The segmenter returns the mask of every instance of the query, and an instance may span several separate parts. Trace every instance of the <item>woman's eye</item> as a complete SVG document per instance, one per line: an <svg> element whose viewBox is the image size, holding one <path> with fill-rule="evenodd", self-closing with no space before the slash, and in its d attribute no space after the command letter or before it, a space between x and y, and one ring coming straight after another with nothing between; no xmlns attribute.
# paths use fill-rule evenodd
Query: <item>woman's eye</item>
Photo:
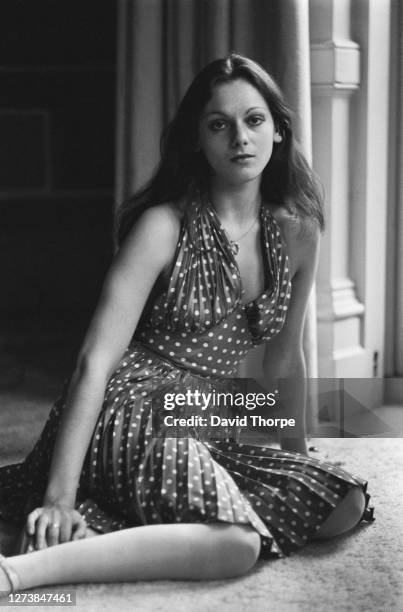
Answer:
<svg viewBox="0 0 403 612"><path fill-rule="evenodd" d="M247 118L247 123L248 121L249 125L256 126L260 124L264 121L264 117L259 115L253 115Z"/></svg>
<svg viewBox="0 0 403 612"><path fill-rule="evenodd" d="M219 119L214 121L209 124L209 128L214 131L218 131L223 129L227 126L227 122L221 119Z"/></svg>

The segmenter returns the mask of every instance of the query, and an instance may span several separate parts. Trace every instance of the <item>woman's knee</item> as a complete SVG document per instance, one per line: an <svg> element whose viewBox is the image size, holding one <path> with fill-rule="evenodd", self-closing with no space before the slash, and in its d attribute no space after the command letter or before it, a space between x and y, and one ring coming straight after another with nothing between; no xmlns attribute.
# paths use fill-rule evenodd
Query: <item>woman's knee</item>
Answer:
<svg viewBox="0 0 403 612"><path fill-rule="evenodd" d="M364 511L365 505L365 496L360 486L355 486L350 490L342 501L333 511L328 518L323 524L315 536L322 539L339 535L353 528L360 520Z"/></svg>
<svg viewBox="0 0 403 612"><path fill-rule="evenodd" d="M353 528L360 520L364 511L365 505L365 496L360 486L356 486L349 490L348 494L340 505L344 519L345 529L346 530Z"/></svg>
<svg viewBox="0 0 403 612"><path fill-rule="evenodd" d="M239 527L243 531L236 541L236 549L235 554L237 555L239 564L238 569L240 574L246 573L248 571L255 565L259 557L261 545L261 540L259 535L252 527Z"/></svg>
<svg viewBox="0 0 403 612"><path fill-rule="evenodd" d="M241 575L249 571L255 564L259 556L261 543L259 534L250 527L238 525L232 525L230 526L218 526L221 532L219 537L214 539L214 551L210 560L210 564L212 575L217 578L229 578Z"/></svg>
<svg viewBox="0 0 403 612"><path fill-rule="evenodd" d="M361 518L365 508L365 495L362 490L360 486L356 486L350 490L348 494L350 497L351 512L355 517L357 523Z"/></svg>

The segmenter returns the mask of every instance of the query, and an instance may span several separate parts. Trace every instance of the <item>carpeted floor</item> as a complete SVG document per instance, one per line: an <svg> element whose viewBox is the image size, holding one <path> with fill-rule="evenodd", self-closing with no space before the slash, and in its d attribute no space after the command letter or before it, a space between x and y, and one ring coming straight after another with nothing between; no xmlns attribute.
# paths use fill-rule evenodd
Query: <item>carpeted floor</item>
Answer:
<svg viewBox="0 0 403 612"><path fill-rule="evenodd" d="M205 583L160 581L152 583L76 585L78 608L91 612L97 610L137 610L141 612L178 611L258 612L269 609L278 612L344 611L389 612L403 609L403 564L401 519L403 503L403 446L400 438L361 438L327 439L310 440L319 451L314 456L325 456L328 460L340 462L345 468L368 479L371 499L376 508L376 521L369 525L361 525L349 535L325 542L314 543L289 558L268 562L261 562L246 576L240 579ZM26 386L16 390L3 391L0 395L0 464L16 462L27 453L39 432L57 392L57 384L32 376ZM0 548L6 551L14 531L3 523L0 527Z"/></svg>

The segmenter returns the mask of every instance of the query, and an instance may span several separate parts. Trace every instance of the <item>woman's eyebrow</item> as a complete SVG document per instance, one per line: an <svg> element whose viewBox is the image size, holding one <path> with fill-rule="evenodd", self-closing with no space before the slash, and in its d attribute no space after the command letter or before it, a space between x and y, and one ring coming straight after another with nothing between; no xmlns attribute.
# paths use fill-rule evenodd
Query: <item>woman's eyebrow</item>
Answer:
<svg viewBox="0 0 403 612"><path fill-rule="evenodd" d="M212 110L208 112L203 114L204 117L207 117L211 115L216 114L227 116L231 116L229 114L222 110ZM257 106L253 107L249 107L245 112L245 115L254 110L260 110L264 111L268 110L263 107Z"/></svg>

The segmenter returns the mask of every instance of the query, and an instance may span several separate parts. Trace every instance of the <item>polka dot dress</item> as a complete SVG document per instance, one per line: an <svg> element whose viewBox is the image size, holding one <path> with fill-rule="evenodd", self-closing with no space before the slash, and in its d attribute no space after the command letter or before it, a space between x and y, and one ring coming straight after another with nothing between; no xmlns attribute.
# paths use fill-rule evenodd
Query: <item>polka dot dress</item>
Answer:
<svg viewBox="0 0 403 612"><path fill-rule="evenodd" d="M268 279L263 294L255 300L243 305L243 290L239 270L226 235L214 210L210 205L196 200L189 204L182 226L167 289L145 311L135 335L107 386L104 400L85 459L77 491L76 507L92 528L102 533L140 525L187 522L225 522L251 525L261 536L263 557L283 556L303 545L312 538L320 526L353 486L360 486L366 493L366 482L328 463L294 453L228 441L237 438L237 432L228 432L226 439L213 441L200 427L189 428L186 437L174 437L167 431L156 434L155 421L163 394L179 389L212 390L220 378L234 377L241 361L251 348L275 336L284 324L291 295L289 264L278 226L267 208L262 206L260 215L262 252ZM67 382L61 396L54 406L39 440L23 463L0 468L0 518L23 524L28 511L41 504L46 487L52 453L68 387ZM372 520L372 513L367 503L363 519Z"/></svg>

